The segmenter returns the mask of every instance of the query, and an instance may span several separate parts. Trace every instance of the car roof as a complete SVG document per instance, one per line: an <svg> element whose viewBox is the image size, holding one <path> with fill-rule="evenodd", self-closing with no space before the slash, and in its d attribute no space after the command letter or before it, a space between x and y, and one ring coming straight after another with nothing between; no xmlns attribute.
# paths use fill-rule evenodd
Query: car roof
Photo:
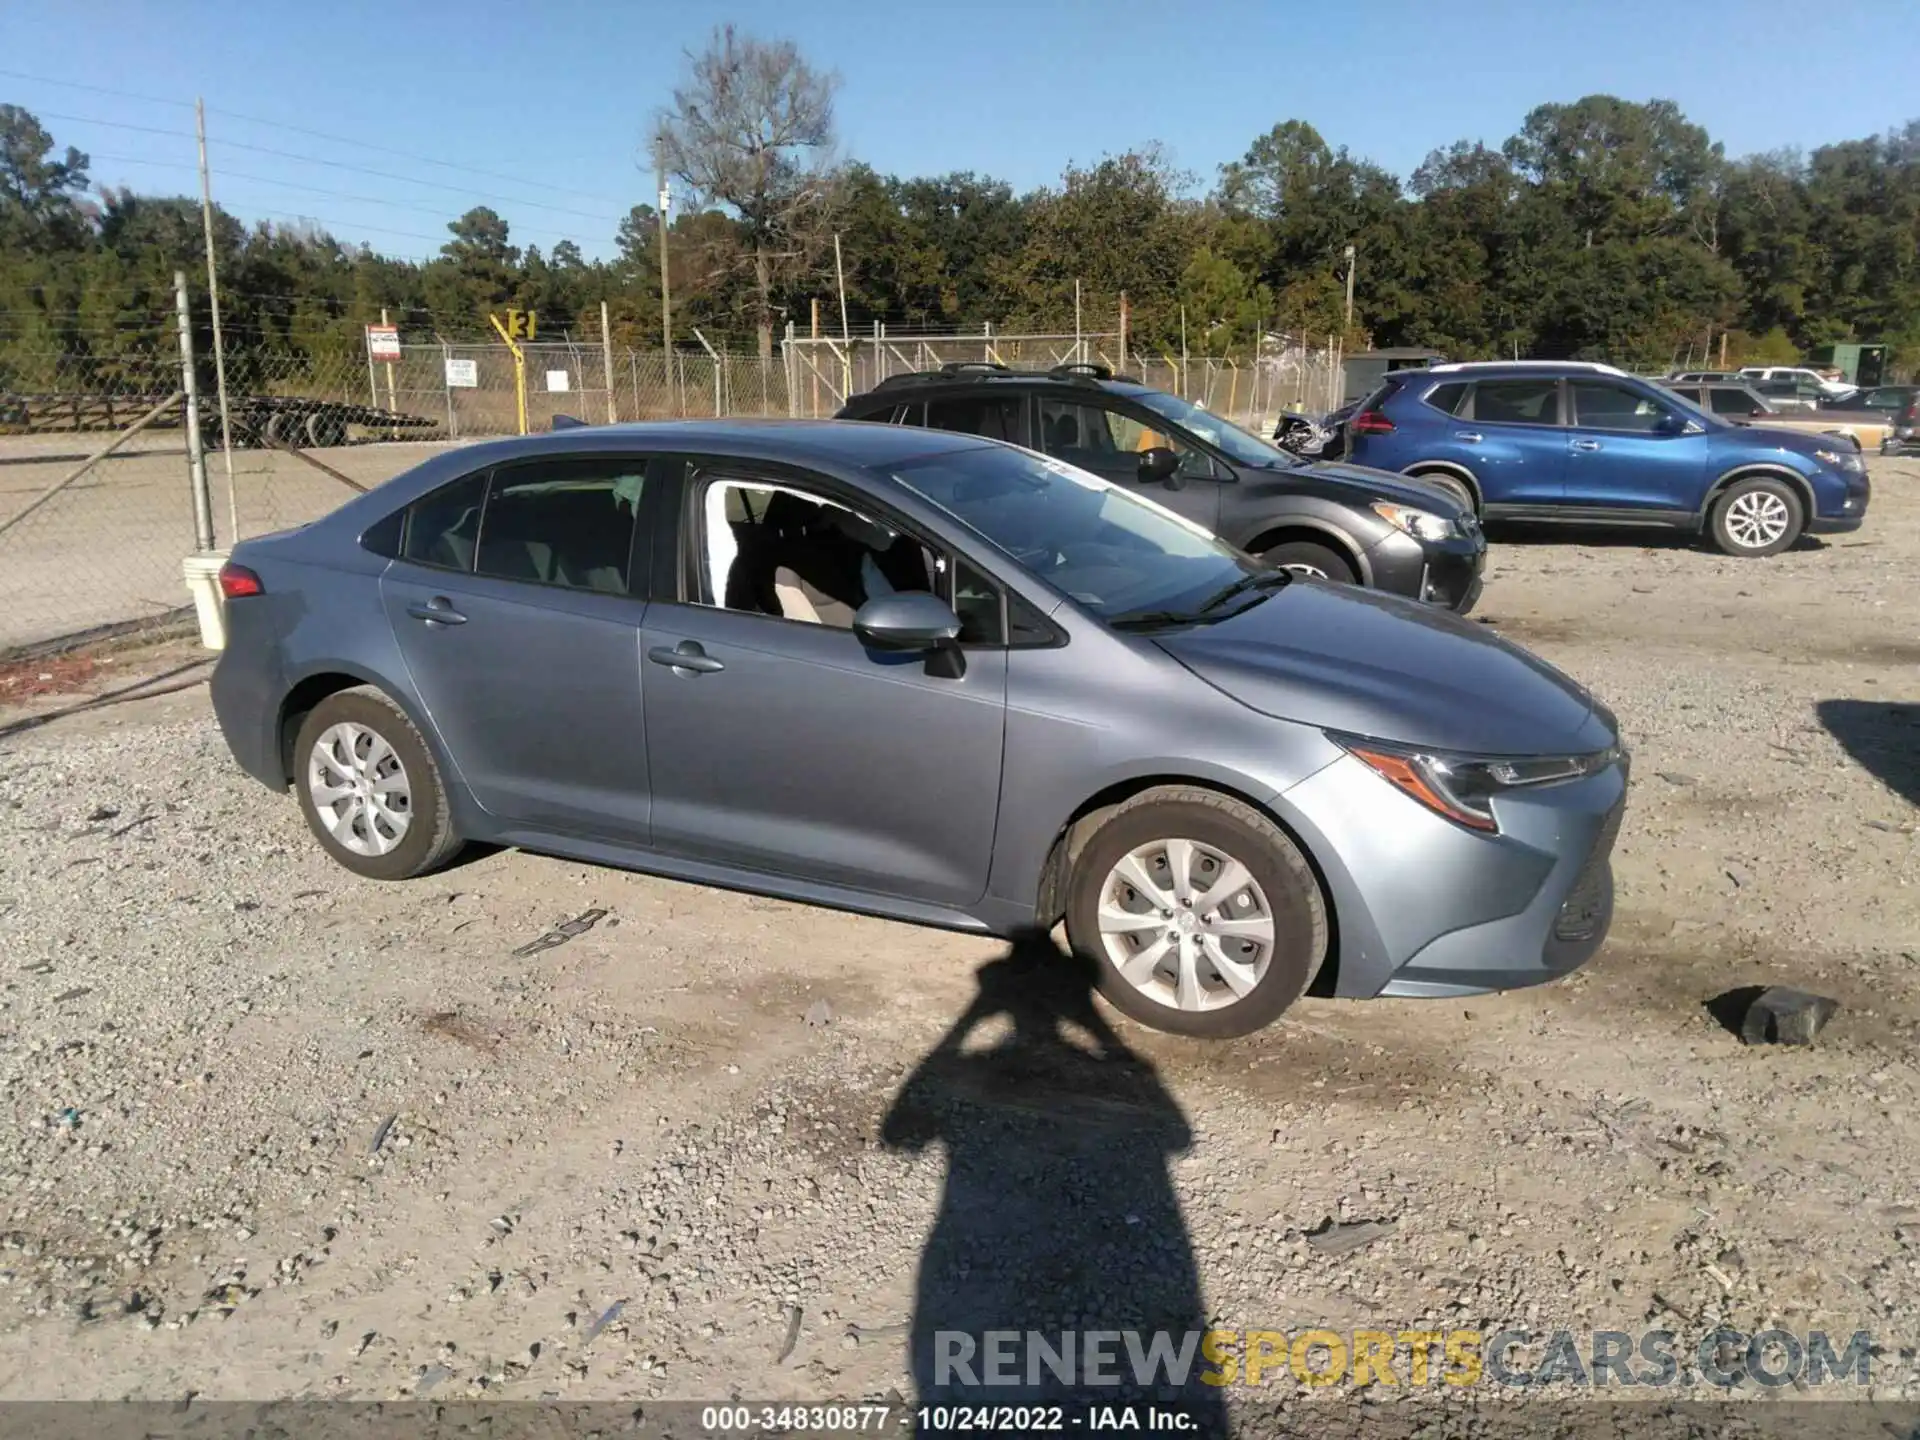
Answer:
<svg viewBox="0 0 1920 1440"><path fill-rule="evenodd" d="M650 449L711 449L753 458L823 460L863 467L882 467L913 457L979 447L987 442L977 436L915 427L884 426L851 420L767 418L723 418L712 419L567 426L544 434L510 438L472 447L464 452L478 465L555 452L575 453L639 447Z"/></svg>

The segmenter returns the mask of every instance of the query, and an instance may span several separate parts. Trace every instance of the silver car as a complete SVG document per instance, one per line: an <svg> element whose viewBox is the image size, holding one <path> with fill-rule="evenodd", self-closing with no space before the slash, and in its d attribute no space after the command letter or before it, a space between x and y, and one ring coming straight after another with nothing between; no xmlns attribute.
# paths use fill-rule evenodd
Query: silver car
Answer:
<svg viewBox="0 0 1920 1440"><path fill-rule="evenodd" d="M432 870L467 841L484 841L943 927L1006 935L1057 926L1099 964L1105 997L1142 1023L1191 1036L1233 1037L1269 1023L1303 993L1450 997L1547 981L1583 963L1602 944L1613 910L1609 856L1629 777L1613 716L1582 687L1526 651L1433 607L1274 571L1130 488L1014 446L956 434L852 422L713 422L580 428L446 452L307 527L238 544L222 578L229 638L212 683L219 724L239 765L277 790L292 786L318 843L355 874L392 882Z"/></svg>

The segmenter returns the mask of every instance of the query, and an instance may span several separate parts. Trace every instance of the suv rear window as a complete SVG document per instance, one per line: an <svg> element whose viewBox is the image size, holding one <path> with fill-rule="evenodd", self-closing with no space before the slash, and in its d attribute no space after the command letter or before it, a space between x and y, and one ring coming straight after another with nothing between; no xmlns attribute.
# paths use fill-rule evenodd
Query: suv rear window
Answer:
<svg viewBox="0 0 1920 1440"><path fill-rule="evenodd" d="M1448 415L1457 415L1468 388L1467 383L1457 381L1440 384L1429 391L1424 398L1424 403Z"/></svg>

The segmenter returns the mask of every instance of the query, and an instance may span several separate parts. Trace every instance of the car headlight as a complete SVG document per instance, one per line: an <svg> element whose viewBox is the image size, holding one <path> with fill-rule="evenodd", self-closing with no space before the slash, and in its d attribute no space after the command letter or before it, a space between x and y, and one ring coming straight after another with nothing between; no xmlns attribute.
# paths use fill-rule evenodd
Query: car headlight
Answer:
<svg viewBox="0 0 1920 1440"><path fill-rule="evenodd" d="M1455 527L1450 519L1409 507L1387 502L1376 502L1371 505L1372 510L1391 525L1414 538L1431 541L1445 540L1455 533Z"/></svg>
<svg viewBox="0 0 1920 1440"><path fill-rule="evenodd" d="M1402 792L1443 817L1475 831L1492 832L1498 828L1491 809L1492 798L1502 792L1575 780L1596 773L1619 761L1622 753L1618 745L1590 754L1534 757L1478 757L1397 746L1368 739L1330 734L1330 738Z"/></svg>
<svg viewBox="0 0 1920 1440"><path fill-rule="evenodd" d="M1815 458L1830 467L1849 473L1864 473L1865 465L1862 456L1857 452L1844 452L1823 449L1815 452Z"/></svg>

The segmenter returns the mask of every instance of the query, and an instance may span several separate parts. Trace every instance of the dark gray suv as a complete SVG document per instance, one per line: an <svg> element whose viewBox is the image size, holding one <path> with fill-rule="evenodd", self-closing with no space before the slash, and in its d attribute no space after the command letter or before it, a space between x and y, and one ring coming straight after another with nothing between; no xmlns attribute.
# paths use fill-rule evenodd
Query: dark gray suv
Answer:
<svg viewBox="0 0 1920 1440"><path fill-rule="evenodd" d="M1114 1005L1148 1024L1192 1035L1239 1035L1271 1021L1311 984L1338 996L1451 996L1547 981L1595 952L1612 916L1609 854L1628 779L1612 716L1583 689L1528 653L1441 609L1268 567L1158 504L1061 461L993 441L896 425L720 421L584 428L448 451L304 528L237 544L221 577L229 636L211 685L220 726L238 763L276 790L292 785L319 845L357 875L399 881L447 861L465 840L492 842L939 926L1007 935L1063 923Z"/></svg>
<svg viewBox="0 0 1920 1440"><path fill-rule="evenodd" d="M1146 496L1276 566L1316 577L1388 591L1466 613L1480 595L1487 544L1472 509L1448 491L1408 477L1298 457L1175 395L1112 376L1104 366L1074 365L1041 372L1011 370L997 364L955 363L936 371L896 375L842 407L840 418L918 425L1008 441L1051 455Z"/></svg>

